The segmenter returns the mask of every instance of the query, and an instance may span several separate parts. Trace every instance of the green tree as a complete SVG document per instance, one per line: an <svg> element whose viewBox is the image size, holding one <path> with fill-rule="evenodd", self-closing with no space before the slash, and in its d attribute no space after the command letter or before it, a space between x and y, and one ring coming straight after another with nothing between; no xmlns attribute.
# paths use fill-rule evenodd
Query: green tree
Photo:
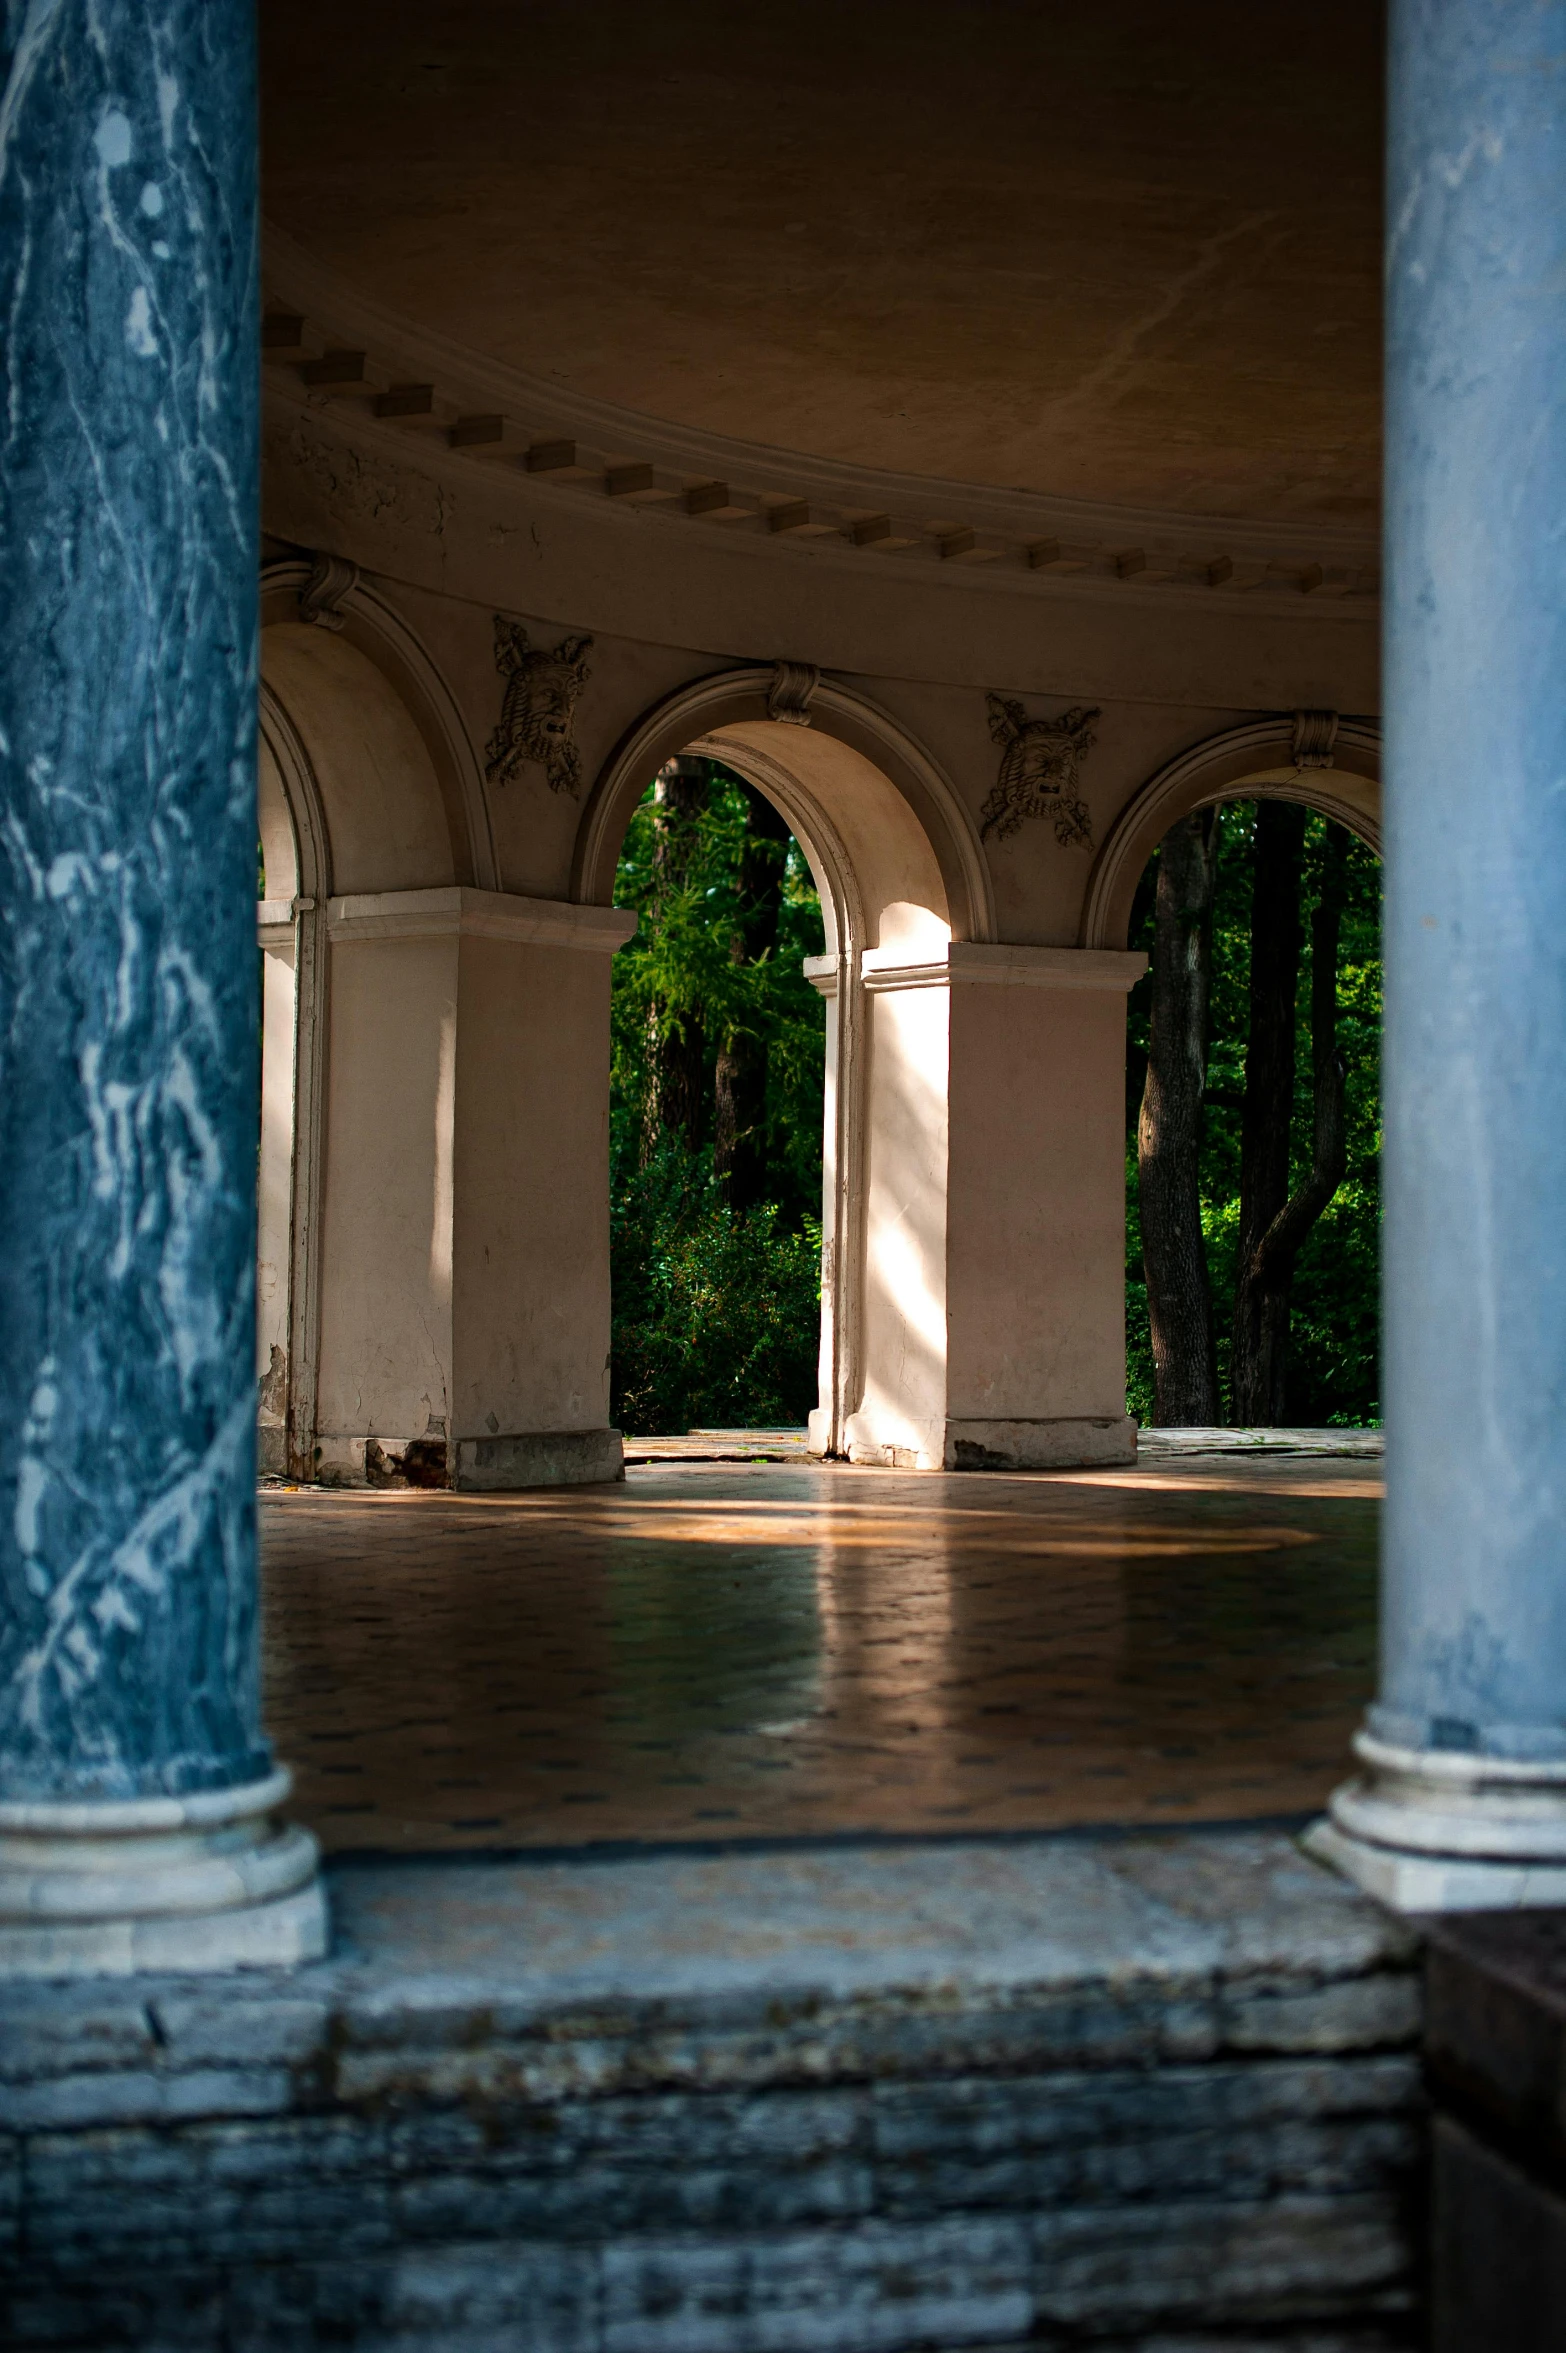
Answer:
<svg viewBox="0 0 1566 2353"><path fill-rule="evenodd" d="M676 794L651 786L633 816L621 854L615 899L643 918L637 937L616 957L612 1015L611 1163L612 1413L619 1426L636 1434L706 1424L800 1424L815 1400L819 1310L821 1121L824 1074L824 1007L799 967L824 945L820 907L806 861L767 803L719 763L687 757L679 763Z"/></svg>
<svg viewBox="0 0 1566 2353"><path fill-rule="evenodd" d="M1138 1190L1157 1424L1171 1426L1212 1424L1217 1418L1216 1348L1200 1191L1200 1156L1208 1033L1212 902L1216 873L1218 812L1206 808L1179 820L1163 838L1156 861L1147 1017L1148 1042L1137 1123Z"/></svg>
<svg viewBox="0 0 1566 2353"><path fill-rule="evenodd" d="M1293 1268L1284 1418L1300 1426L1360 1425L1379 1421L1380 867L1372 851L1313 813L1303 831L1300 911L1303 938L1296 985L1288 1194L1304 1193L1316 1168L1317 1094L1311 1013L1315 944L1333 928L1317 921L1324 895L1339 891L1335 1049L1344 1064L1344 1177L1302 1246ZM1256 804L1227 806L1220 824L1213 900L1209 1039L1201 1156L1201 1213L1217 1330L1221 1416L1232 1411L1231 1346L1238 1274ZM1142 1251L1134 1124L1147 1057L1149 982L1132 992L1129 1033L1127 1323L1129 1406L1140 1422L1153 1419L1155 1382ZM1157 857L1139 889L1131 945L1152 949Z"/></svg>

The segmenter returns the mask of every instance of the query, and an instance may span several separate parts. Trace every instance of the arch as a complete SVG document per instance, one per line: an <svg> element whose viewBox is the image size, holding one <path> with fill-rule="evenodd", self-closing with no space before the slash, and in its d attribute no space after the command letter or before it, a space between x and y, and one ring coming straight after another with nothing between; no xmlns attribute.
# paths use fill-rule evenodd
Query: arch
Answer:
<svg viewBox="0 0 1566 2353"><path fill-rule="evenodd" d="M263 678L259 700L258 813L267 896L258 913L263 966L262 1121L259 1173L258 1358L261 1466L305 1477L312 1467L319 1351L320 1235L327 1024L327 912L332 883L330 840L318 782L305 745L272 685Z"/></svg>
<svg viewBox="0 0 1566 2353"><path fill-rule="evenodd" d="M1295 761L1296 723L1293 715L1280 715L1206 739L1162 768L1121 813L1104 844L1089 883L1078 944L1085 948L1125 948L1136 885L1157 843L1174 823L1195 809L1217 802L1263 797L1301 802L1340 823L1380 854L1380 730L1367 721L1341 719L1335 728L1328 766L1302 766Z"/></svg>
<svg viewBox="0 0 1566 2353"><path fill-rule="evenodd" d="M752 666L719 673L675 692L637 722L612 753L596 781L578 830L570 894L581 903L611 904L620 845L635 804L666 760L697 748L742 769L747 757L769 764L771 784L756 780L771 798L786 793L799 815L801 845L814 857L810 836L835 833L858 880L862 911L874 934L861 945L882 945L881 923L894 908L923 906L957 941L993 941L995 921L990 875L972 820L938 763L887 713L855 691L824 677L812 685L803 709L784 722L775 712L778 669Z"/></svg>
<svg viewBox="0 0 1566 2353"><path fill-rule="evenodd" d="M299 898L326 900L333 888L330 836L320 787L302 736L273 682L263 674L259 690L260 773L258 811L268 903Z"/></svg>
<svg viewBox="0 0 1566 2353"><path fill-rule="evenodd" d="M494 889L495 865L481 774L457 706L421 643L396 612L347 565L324 560L274 563L263 573L258 808L267 898L259 913L264 987L258 1345L262 1460L266 1467L306 1477L314 1473L320 1379L330 991L329 909L334 895L467 883Z"/></svg>
<svg viewBox="0 0 1566 2353"><path fill-rule="evenodd" d="M265 567L261 575L262 663L304 734L328 737L350 703L364 704L387 725L392 745L402 738L393 766L407 771L414 739L421 746L444 833L445 872L420 874L419 882L448 881L488 890L500 887L483 773L458 704L433 658L403 616L350 566L327 559L290 558ZM358 877L345 834L340 888L395 887ZM347 776L334 796L324 759L322 780L328 802L355 798ZM378 673L381 695L362 673Z"/></svg>
<svg viewBox="0 0 1566 2353"><path fill-rule="evenodd" d="M691 752L720 760L768 797L788 822L810 865L822 903L827 953L808 968L827 1005L822 1214L823 1246L819 1403L811 1423L817 1451L840 1453L863 1386L867 1186L872 1127L897 1115L874 1101L861 961L869 949L890 948L910 958L945 955L952 940L993 940L994 919L988 872L971 822L940 768L887 715L848 688L804 674L755 667L720 674L671 695L631 729L600 773L579 830L571 892L579 902L610 903L624 830L649 783L668 759ZM891 1095L896 1056L884 1056L880 1090Z"/></svg>

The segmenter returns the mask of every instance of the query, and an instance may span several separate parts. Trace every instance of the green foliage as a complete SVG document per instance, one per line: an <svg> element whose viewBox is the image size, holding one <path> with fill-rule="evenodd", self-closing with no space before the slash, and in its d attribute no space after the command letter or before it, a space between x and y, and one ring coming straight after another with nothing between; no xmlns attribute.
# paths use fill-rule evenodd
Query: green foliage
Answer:
<svg viewBox="0 0 1566 2353"><path fill-rule="evenodd" d="M1364 1425L1379 1422L1379 1198L1381 977L1379 861L1357 840L1350 843L1338 966L1338 1043L1346 1065L1348 1175L1301 1252L1293 1286L1288 1391L1288 1420L1297 1426ZM1220 1386L1227 1411L1229 1345L1236 1273L1244 1064L1248 1014L1250 909L1255 805L1239 802L1221 810L1213 931L1211 1020L1202 1165L1203 1218L1217 1327ZM1310 915L1318 899L1327 820L1313 813L1306 834L1302 914L1305 941L1297 1002L1296 1086L1291 1183L1303 1181L1311 1154L1312 1111ZM1134 1104L1129 1104L1127 1298L1128 1406L1141 1423L1152 1417L1153 1377L1137 1198ZM1145 979L1131 995L1130 1040L1134 1067L1146 1053L1150 985ZM1151 948L1153 921L1150 891L1142 892L1134 947Z"/></svg>
<svg viewBox="0 0 1566 2353"><path fill-rule="evenodd" d="M800 970L801 960L823 950L822 911L799 845L787 844L776 950L752 963L736 961L731 946L745 912L739 887L749 805L736 780L713 762L707 806L695 823L685 887L660 892L655 871L652 791L633 815L620 860L615 901L643 915L643 929L615 961L612 1019L611 1163L612 1417L629 1434L682 1431L691 1426L798 1426L815 1402L819 1330L821 1138L823 1108L825 1007ZM712 1169L712 1108L719 1045L743 1033L763 1042L767 1056L765 1132L769 1198L741 1214L730 1209ZM698 1022L705 1045L707 1129L696 1149L666 1133L642 1165L649 1082L648 1043L653 1008L664 1026Z"/></svg>
<svg viewBox="0 0 1566 2353"><path fill-rule="evenodd" d="M797 842L788 843L783 880L783 901L775 952L753 963L735 962L730 947L744 912L739 883L748 812L746 795L733 776L713 761L708 806L696 823L688 881L683 891L658 893L654 869L653 788L649 788L628 827L617 874L616 903L643 916L643 929L615 959L612 1044L612 1129L617 1167L635 1162L648 1095L648 1018L655 1003L666 1024L702 1023L707 1059L708 1141L717 1051L724 1038L748 1033L767 1047L766 1145L771 1195L788 1226L819 1212L825 1023L825 1005L801 972L802 959L823 952L823 923L815 886Z"/></svg>
<svg viewBox="0 0 1566 2353"><path fill-rule="evenodd" d="M651 791L631 819L615 897L644 916L643 932L614 960L612 1138L613 1415L630 1434L712 1425L799 1424L814 1401L819 1303L819 1202L825 1009L799 969L823 944L820 907L800 849L788 844L777 950L754 964L735 960L731 943L745 916L739 881L747 827L746 794L714 763L708 804L696 822L684 888L658 893ZM1289 1419L1304 1424L1361 1424L1379 1419L1380 874L1372 853L1351 845L1338 972L1339 1042L1347 1066L1348 1177L1302 1251L1293 1290ZM1202 1175L1203 1203L1224 1396L1234 1292L1255 806L1237 803L1222 812L1214 924L1212 1023ZM767 1047L766 1136L770 1198L736 1216L712 1173L711 1124L714 1066L721 1041L743 1032ZM643 1166L649 1016L656 1005L661 1022L699 1022L706 1054L707 1133L694 1149L666 1134ZM1304 1178L1311 1145L1310 914L1318 895L1326 820L1314 816L1307 831L1294 1133L1294 1181ZM1152 1371L1140 1243L1132 1103L1127 1165L1128 1402L1140 1421L1151 1417ZM1134 1065L1146 1050L1147 984L1132 994L1130 1034ZM1147 892L1135 946L1151 944L1151 904Z"/></svg>
<svg viewBox="0 0 1566 2353"><path fill-rule="evenodd" d="M692 1426L769 1427L802 1425L816 1401L821 1233L818 1221L807 1216L792 1228L770 1201L738 1215L723 1201L708 1147L693 1152L676 1137L665 1137L645 1167L623 1160L616 1170L611 1206L612 1351L611 1412L616 1426L631 1434L682 1431Z"/></svg>

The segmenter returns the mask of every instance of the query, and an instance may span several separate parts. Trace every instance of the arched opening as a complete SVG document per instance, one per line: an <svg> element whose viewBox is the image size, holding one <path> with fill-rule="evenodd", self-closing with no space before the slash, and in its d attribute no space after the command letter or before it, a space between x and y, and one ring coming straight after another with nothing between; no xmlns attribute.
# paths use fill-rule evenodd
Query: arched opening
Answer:
<svg viewBox="0 0 1566 2353"><path fill-rule="evenodd" d="M945 1418L945 1044L941 983L952 939L987 939L993 929L984 864L957 798L933 764L872 706L834 684L778 670L732 673L679 694L633 730L600 778L584 820L577 856L577 895L604 903L612 894L628 829L653 780L679 758L708 762L778 812L808 869L820 911L821 953L808 959L807 976L826 1002L822 1052L820 1336L816 1403L808 1423L814 1453L929 1453L928 1429Z"/></svg>
<svg viewBox="0 0 1566 2353"><path fill-rule="evenodd" d="M301 974L298 907L301 896L299 839L276 748L277 728L268 728L264 712L258 752L258 828L260 855L258 929L261 969L262 1060L258 1178L257 1307L258 1461L262 1474L285 1474L291 1469L290 1415L301 1354L294 1335L295 1144L298 1127Z"/></svg>
<svg viewBox="0 0 1566 2353"><path fill-rule="evenodd" d="M1171 825L1194 809L1224 801L1260 797L1304 802L1348 829L1379 853L1381 838L1381 736L1377 725L1327 712L1303 712L1258 721L1202 741L1163 767L1121 812L1096 860L1084 904L1079 944L1092 949L1124 949L1138 885L1149 858Z"/></svg>
<svg viewBox="0 0 1566 2353"><path fill-rule="evenodd" d="M326 626L302 616L313 567L290 561L264 574L258 816L261 849L262 1061L258 1268L258 1422L261 1469L309 1479L364 1460L366 1427L405 1436L404 1423L444 1419L438 1351L429 1346L431 1298L387 1274L377 1217L362 1214L367 1198L386 1216L429 1226L440 1179L441 1141L412 1110L419 1062L440 1059L441 1015L425 976L393 970L383 942L358 939L350 912L390 894L425 891L471 876L474 860L458 725L408 631L370 592L350 585ZM425 1252L438 1291L438 1250Z"/></svg>
<svg viewBox="0 0 1566 2353"><path fill-rule="evenodd" d="M729 766L689 754L666 764L632 815L619 860L615 902L638 915L638 932L614 960L610 1124L611 1267L611 1420L628 1438L707 1427L802 1431L818 1399L825 1004L804 970L825 951L822 905L808 859L778 808Z"/></svg>
<svg viewBox="0 0 1566 2353"><path fill-rule="evenodd" d="M1122 822L1118 870L1099 892L1099 914L1123 898L1140 822L1165 824L1135 880L1125 918L1127 944L1148 954L1149 970L1130 996L1127 1075L1127 1367L1129 1408L1144 1426L1359 1427L1379 1422L1380 894L1378 800L1374 779L1332 773L1329 743L1314 761L1224 776L1224 752L1188 762L1172 793L1165 775Z"/></svg>

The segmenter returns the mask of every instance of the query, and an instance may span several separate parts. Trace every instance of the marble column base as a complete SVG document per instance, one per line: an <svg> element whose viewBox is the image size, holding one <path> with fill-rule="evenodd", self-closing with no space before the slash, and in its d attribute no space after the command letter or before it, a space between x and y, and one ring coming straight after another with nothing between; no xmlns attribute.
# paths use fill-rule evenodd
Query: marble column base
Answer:
<svg viewBox="0 0 1566 2353"><path fill-rule="evenodd" d="M1404 1750L1362 1731L1353 1742L1363 1771L1333 1793L1327 1817L1305 1834L1305 1850L1401 1912L1440 1912L1566 1905L1566 1760L1531 1762L1457 1752Z"/></svg>
<svg viewBox="0 0 1566 2353"><path fill-rule="evenodd" d="M221 1791L120 1802L19 1802L0 1804L0 1979L289 1967L325 1955L327 1919L314 1836L272 1818L292 1784L286 1769L257 1782Z"/></svg>

